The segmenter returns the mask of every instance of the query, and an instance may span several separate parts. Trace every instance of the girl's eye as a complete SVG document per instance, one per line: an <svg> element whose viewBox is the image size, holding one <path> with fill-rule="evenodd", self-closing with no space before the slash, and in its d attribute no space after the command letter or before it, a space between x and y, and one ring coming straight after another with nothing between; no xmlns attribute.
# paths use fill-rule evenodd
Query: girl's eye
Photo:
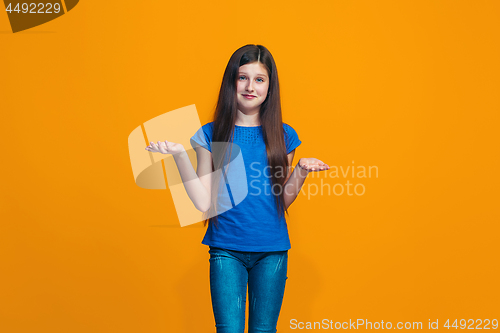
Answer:
<svg viewBox="0 0 500 333"><path fill-rule="evenodd" d="M260 81L257 82L262 82L260 83L264 82L264 79L263 78L258 78L256 79ZM239 76L239 78L237 79L242 80L243 78L243 80L247 78L244 76Z"/></svg>

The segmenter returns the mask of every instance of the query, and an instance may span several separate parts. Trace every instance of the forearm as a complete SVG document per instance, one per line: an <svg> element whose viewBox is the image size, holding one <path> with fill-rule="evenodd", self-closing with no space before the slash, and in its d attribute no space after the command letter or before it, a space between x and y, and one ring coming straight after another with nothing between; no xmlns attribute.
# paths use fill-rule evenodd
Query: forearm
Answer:
<svg viewBox="0 0 500 333"><path fill-rule="evenodd" d="M293 171L289 178L284 186L284 197L285 207L288 208L291 204L295 200L301 189L309 172L308 170L302 169L299 165L300 161L299 161Z"/></svg>
<svg viewBox="0 0 500 333"><path fill-rule="evenodd" d="M192 165L188 155L184 150L183 152L173 155L174 159L176 163L184 186L189 197L197 209L203 212L209 209L210 203L210 196L207 190L200 180ZM209 174L202 177L211 177L211 175Z"/></svg>

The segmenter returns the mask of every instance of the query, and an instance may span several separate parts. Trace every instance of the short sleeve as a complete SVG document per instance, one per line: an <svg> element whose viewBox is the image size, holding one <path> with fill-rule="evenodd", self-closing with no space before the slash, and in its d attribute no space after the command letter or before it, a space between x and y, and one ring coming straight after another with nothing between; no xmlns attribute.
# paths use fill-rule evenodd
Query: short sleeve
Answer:
<svg viewBox="0 0 500 333"><path fill-rule="evenodd" d="M285 135L285 140L287 151L287 155L301 144L301 140L299 139L297 134L295 130L290 126L287 124L283 123Z"/></svg>
<svg viewBox="0 0 500 333"><path fill-rule="evenodd" d="M190 142L193 149L196 148L197 145L202 147L212 152L211 148L212 128L211 123L208 123L203 126L190 138Z"/></svg>

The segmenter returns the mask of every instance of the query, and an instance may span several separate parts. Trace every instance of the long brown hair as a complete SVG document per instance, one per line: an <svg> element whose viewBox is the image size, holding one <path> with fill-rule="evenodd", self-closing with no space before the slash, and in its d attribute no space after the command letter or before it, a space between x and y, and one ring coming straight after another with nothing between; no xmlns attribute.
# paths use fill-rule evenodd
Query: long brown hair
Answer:
<svg viewBox="0 0 500 333"><path fill-rule="evenodd" d="M268 94L265 100L260 106L259 116L266 148L272 183L272 188L279 187L279 192L272 190L271 192L274 197L280 217L284 216L284 210L288 216L284 203L284 184L289 171L289 166L284 138L279 83L277 70L275 62L269 50L262 45L248 44L235 51L226 66L213 119L213 127L212 142L223 143L212 147L212 155L214 163L214 170L220 170L228 163L231 153L227 154L227 149L233 139L237 112L237 81L239 77L239 67L251 63L259 62L267 69L269 76L269 83ZM204 220L204 227L208 222L218 224L216 209L216 200L219 192L220 176L212 181L212 203L208 212L211 217Z"/></svg>

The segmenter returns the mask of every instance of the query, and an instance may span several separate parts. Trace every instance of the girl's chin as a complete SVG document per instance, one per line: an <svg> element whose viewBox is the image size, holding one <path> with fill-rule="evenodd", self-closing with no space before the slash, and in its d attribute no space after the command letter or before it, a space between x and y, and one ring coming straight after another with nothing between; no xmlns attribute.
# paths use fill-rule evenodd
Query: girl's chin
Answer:
<svg viewBox="0 0 500 333"><path fill-rule="evenodd" d="M253 111L258 110L260 109L260 105L254 105L242 104L238 103L238 110L244 113L253 113Z"/></svg>

